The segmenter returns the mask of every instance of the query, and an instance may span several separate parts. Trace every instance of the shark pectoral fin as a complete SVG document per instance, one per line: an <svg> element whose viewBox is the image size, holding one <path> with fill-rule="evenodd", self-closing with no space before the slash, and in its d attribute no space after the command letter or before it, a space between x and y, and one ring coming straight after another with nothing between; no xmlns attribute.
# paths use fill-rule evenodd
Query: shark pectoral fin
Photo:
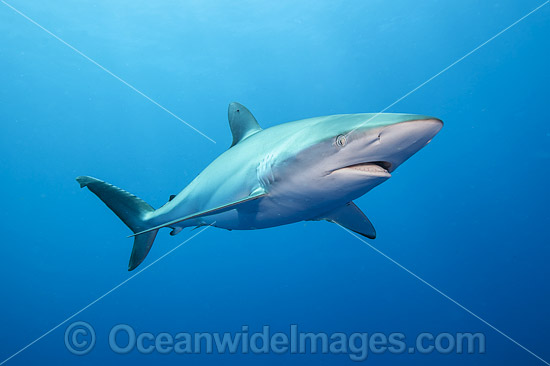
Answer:
<svg viewBox="0 0 550 366"><path fill-rule="evenodd" d="M349 202L348 204L327 214L320 218L337 224L366 237L372 239L376 238L376 232L374 227L367 217L353 202Z"/></svg>
<svg viewBox="0 0 550 366"><path fill-rule="evenodd" d="M245 107L238 103L234 102L229 105L228 112L228 119L233 138L231 147L250 136L262 130L258 123L250 111Z"/></svg>
<svg viewBox="0 0 550 366"><path fill-rule="evenodd" d="M211 209L198 212L194 214L183 217L148 229L134 234L129 237L139 235L162 228L171 226L180 222L201 217L213 215L222 213L234 209L245 208L250 202L266 196L268 194L262 189L256 189L248 196L242 199L220 206Z"/></svg>

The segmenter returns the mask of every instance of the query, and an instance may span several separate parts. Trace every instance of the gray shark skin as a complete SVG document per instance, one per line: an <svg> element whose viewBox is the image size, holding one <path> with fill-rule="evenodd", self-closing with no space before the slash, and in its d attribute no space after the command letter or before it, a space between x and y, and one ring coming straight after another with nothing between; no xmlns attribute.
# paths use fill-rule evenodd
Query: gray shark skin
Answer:
<svg viewBox="0 0 550 366"><path fill-rule="evenodd" d="M409 114L354 114L317 117L283 124L262 130L249 110L236 102L229 105L229 122L233 137L232 145L200 173L192 182L163 206L156 210L137 197L110 184L91 177L83 176L76 178L82 187L87 187L103 201L134 233L134 244L128 270L134 270L146 257L160 228L169 227L173 236L186 227L210 225L230 230L250 230L279 226L306 220L324 220L336 223L369 238L376 237L374 227L353 201L388 179L398 166L430 142L443 126L442 121L433 117Z"/></svg>

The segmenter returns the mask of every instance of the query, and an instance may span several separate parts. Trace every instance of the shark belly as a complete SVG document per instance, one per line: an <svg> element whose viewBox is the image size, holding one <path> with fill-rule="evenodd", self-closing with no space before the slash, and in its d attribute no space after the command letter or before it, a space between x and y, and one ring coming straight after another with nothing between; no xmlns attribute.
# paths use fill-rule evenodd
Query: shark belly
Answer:
<svg viewBox="0 0 550 366"><path fill-rule="evenodd" d="M252 230L279 226L305 220L315 213L309 210L303 211L298 211L294 210L290 207L283 206L279 204L270 197L266 197L258 200L253 207L249 207L245 209L235 209L219 214L203 217L201 219L201 225L209 225L230 230Z"/></svg>
<svg viewBox="0 0 550 366"><path fill-rule="evenodd" d="M245 208L239 208L222 213L201 218L201 225L209 225L230 230L250 230L274 227L309 220L314 220L322 215L337 209L360 197L385 180L384 178L367 182L363 181L357 182L349 180L347 185L334 187L319 186L314 190L315 183L300 187L288 184L277 184L270 187L268 196L260 199Z"/></svg>

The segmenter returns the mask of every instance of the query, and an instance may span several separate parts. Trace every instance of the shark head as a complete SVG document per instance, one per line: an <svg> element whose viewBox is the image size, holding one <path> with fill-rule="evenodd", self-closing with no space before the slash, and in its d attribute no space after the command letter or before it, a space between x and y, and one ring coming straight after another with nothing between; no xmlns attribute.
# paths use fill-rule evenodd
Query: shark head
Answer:
<svg viewBox="0 0 550 366"><path fill-rule="evenodd" d="M443 126L442 120L426 116L406 114L355 114L323 117L296 122L296 129L289 141L283 148L287 152L279 163L280 170L288 181L285 188L289 189L288 185L293 186L296 194L307 192L307 196L321 196L329 194L337 196L341 195L346 199L355 199L390 178L392 173L405 161L429 143Z"/></svg>
<svg viewBox="0 0 550 366"><path fill-rule="evenodd" d="M442 121L432 117L403 114L382 114L374 117L368 117L364 122L357 124L352 120L344 122L324 137L323 141L318 147L331 149L332 154L327 154L319 168L325 171L319 173L328 175L337 174L344 175L362 180L368 180L381 178L388 179L396 168L429 143L435 135L439 132L443 125ZM331 137L333 141L328 147ZM337 131L338 135L332 137Z"/></svg>

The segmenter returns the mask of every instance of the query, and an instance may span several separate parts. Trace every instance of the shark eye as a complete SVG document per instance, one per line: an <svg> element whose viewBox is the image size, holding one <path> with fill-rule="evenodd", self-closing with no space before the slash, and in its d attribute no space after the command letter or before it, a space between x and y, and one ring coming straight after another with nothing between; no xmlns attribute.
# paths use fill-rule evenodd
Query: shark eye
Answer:
<svg viewBox="0 0 550 366"><path fill-rule="evenodd" d="M343 135L338 135L336 138L336 144L341 147L343 147L345 146L347 141L345 136Z"/></svg>

